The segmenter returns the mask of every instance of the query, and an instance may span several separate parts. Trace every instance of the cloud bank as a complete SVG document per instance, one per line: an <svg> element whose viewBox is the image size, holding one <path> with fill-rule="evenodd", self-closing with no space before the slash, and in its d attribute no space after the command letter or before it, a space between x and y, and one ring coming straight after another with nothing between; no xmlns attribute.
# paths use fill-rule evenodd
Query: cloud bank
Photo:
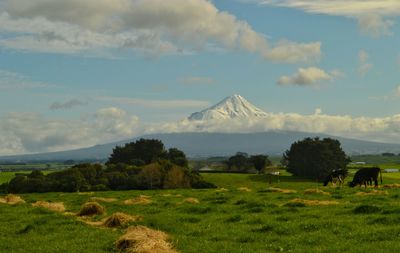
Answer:
<svg viewBox="0 0 400 253"><path fill-rule="evenodd" d="M371 141L400 143L400 115L379 118L367 117L353 117L349 115L331 115L325 114L318 107L313 114L305 115L294 113L269 113L264 117L227 119L223 120L194 121L186 119L180 121L160 124L147 124L139 121L138 117L131 115L116 107L101 108L90 115L83 115L79 118L70 120L63 120L49 119L38 113L10 113L0 119L0 155L57 151L80 148L119 140L128 139L146 134L157 133L202 132L241 133L261 132L275 130L308 132L315 134L322 133Z"/></svg>
<svg viewBox="0 0 400 253"><path fill-rule="evenodd" d="M246 21L238 19L233 15L225 11L218 10L210 0L89 0L84 1L72 0L68 1L60 0L0 0L0 34L8 35L0 38L0 47L39 52L74 54L83 53L99 56L106 56L112 54L121 49L158 55L169 54L181 54L204 50L209 43L231 50L238 50L257 54L271 61L292 63L302 61L315 61L321 56L321 42L302 43L283 41L275 43L270 43L263 34L255 31Z"/></svg>

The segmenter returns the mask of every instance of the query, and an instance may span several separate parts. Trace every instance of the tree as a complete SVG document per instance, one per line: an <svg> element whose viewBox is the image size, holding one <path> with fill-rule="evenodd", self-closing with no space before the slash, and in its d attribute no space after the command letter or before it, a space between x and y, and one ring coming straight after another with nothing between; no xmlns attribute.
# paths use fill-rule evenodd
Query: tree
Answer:
<svg viewBox="0 0 400 253"><path fill-rule="evenodd" d="M250 160L256 170L260 173L266 166L270 166L272 164L271 162L268 158L268 156L264 155L254 155L250 157Z"/></svg>
<svg viewBox="0 0 400 253"><path fill-rule="evenodd" d="M107 164L113 164L122 163L136 165L149 164L158 160L162 158L166 158L167 153L165 149L164 145L160 140L150 139L143 139L142 139L126 144L122 147L118 146L113 149L113 152L107 162Z"/></svg>
<svg viewBox="0 0 400 253"><path fill-rule="evenodd" d="M232 170L245 171L248 169L249 165L249 160L247 156L244 153L240 152L239 152L235 155L230 157L227 162L228 168L228 170Z"/></svg>
<svg viewBox="0 0 400 253"><path fill-rule="evenodd" d="M339 169L345 169L350 160L342 149L339 141L329 138L320 139L318 138L306 138L306 139L296 142L291 145L290 149L285 152L284 157L284 162L287 166L287 171L292 173L297 176L301 176L310 178L323 179L334 170Z"/></svg>
<svg viewBox="0 0 400 253"><path fill-rule="evenodd" d="M168 150L167 159L170 161L175 164L183 167L187 167L188 165L188 161L184 152L176 148L171 148Z"/></svg>

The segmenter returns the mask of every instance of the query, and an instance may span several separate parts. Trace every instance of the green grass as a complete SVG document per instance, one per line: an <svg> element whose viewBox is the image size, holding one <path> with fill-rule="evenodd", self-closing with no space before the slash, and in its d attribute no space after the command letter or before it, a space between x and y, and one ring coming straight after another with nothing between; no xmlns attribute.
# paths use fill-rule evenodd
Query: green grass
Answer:
<svg viewBox="0 0 400 253"><path fill-rule="evenodd" d="M118 211L134 215L140 215L144 217L143 221L136 223L164 231L171 235L172 242L180 252L196 253L203 252L358 252L400 252L400 226L400 189L386 189L389 195L373 196L355 196L358 191L370 191L372 189L323 187L315 182L294 178L287 174L280 177L280 183L274 182L272 186L296 190L296 194L286 194L268 191L265 175L227 174L203 174L206 180L229 190L220 192L214 189L200 190L185 189L173 190L98 192L88 195L71 193L21 194L27 203L14 206L0 204L0 252L115 252L114 243L123 232L123 229L112 230L92 227L77 221L75 217L69 216L31 207L30 203L40 200L53 201L63 201L70 212L77 212L82 204L93 196L118 198L117 202L100 204L106 207L108 215ZM339 205L327 206L310 206L287 204L294 198L317 200L337 200ZM142 194L151 196L153 203L146 205L123 205L123 200L135 197ZM329 196L304 194L303 190L316 187L332 194ZM384 174L384 183L394 183L400 181L400 173ZM180 203L186 197L193 197L200 200L200 204ZM238 187L249 187L251 192L239 191ZM94 218L100 220L105 215Z"/></svg>

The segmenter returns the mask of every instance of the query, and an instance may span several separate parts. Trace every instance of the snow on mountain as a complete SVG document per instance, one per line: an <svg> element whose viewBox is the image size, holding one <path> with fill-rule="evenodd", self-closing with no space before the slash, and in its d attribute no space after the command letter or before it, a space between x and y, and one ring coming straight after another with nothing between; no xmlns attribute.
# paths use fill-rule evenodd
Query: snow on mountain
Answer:
<svg viewBox="0 0 400 253"><path fill-rule="evenodd" d="M244 118L249 117L263 117L267 115L265 112L248 102L246 99L239 95L234 95L227 97L217 104L200 112L196 112L190 115L188 119L191 120L205 120L226 119L230 119L240 117Z"/></svg>

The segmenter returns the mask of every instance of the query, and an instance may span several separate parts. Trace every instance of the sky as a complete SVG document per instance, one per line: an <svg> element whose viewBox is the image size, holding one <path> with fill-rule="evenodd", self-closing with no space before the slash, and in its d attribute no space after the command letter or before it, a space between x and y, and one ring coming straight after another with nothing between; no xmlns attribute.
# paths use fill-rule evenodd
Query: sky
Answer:
<svg viewBox="0 0 400 253"><path fill-rule="evenodd" d="M89 146L133 137L152 132L196 131L200 123L202 131L257 132L271 130L289 130L331 134L373 141L400 143L400 1L394 0L167 0L0 0L0 155L57 151ZM269 114L268 118L220 122L190 122L184 119L191 114L212 105L233 94L239 94Z"/></svg>

